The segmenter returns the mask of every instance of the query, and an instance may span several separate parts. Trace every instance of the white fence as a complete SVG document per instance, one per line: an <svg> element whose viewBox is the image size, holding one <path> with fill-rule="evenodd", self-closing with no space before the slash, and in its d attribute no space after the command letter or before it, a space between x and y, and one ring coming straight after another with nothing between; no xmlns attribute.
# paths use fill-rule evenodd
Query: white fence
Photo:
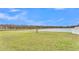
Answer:
<svg viewBox="0 0 79 59"><path fill-rule="evenodd" d="M50 28L46 29L38 29L38 31L44 31L55 32L72 32L73 29L71 28Z"/></svg>

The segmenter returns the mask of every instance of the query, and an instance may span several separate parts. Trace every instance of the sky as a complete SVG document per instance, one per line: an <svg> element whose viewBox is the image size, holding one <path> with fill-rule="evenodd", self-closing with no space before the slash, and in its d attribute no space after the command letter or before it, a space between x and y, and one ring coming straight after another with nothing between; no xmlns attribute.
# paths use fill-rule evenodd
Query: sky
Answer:
<svg viewBox="0 0 79 59"><path fill-rule="evenodd" d="M79 8L0 8L0 24L9 24L24 25L36 25L51 26L68 26L75 25L79 24Z"/></svg>

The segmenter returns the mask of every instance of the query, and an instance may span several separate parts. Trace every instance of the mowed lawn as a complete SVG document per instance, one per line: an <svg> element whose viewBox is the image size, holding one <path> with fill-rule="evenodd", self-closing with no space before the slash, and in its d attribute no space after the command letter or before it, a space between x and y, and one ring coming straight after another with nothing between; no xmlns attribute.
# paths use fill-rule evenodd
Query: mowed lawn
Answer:
<svg viewBox="0 0 79 59"><path fill-rule="evenodd" d="M40 33L32 32L25 32L11 31L0 31L0 51L74 51L79 50L79 35L71 34L73 33L61 32L38 32Z"/></svg>

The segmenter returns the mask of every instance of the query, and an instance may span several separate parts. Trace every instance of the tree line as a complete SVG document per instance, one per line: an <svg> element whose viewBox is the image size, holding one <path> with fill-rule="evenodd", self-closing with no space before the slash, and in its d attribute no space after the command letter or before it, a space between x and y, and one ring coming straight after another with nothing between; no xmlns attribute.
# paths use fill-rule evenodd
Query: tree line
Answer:
<svg viewBox="0 0 79 59"><path fill-rule="evenodd" d="M26 29L35 29L48 28L73 28L77 26L79 26L79 25L69 26L41 26L29 25L21 25L9 24L0 24L0 29L5 29L5 30L10 29L14 30L12 29L16 30L21 29L19 30L23 29L21 30Z"/></svg>

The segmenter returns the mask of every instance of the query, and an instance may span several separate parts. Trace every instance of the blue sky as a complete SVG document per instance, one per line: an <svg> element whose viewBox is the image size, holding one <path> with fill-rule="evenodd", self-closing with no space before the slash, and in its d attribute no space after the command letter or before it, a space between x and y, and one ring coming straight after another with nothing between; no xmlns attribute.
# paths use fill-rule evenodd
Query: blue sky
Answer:
<svg viewBox="0 0 79 59"><path fill-rule="evenodd" d="M45 25L48 26L46 25L51 26L62 26L75 25L79 24L79 8L0 8L0 24L10 24L25 25Z"/></svg>

